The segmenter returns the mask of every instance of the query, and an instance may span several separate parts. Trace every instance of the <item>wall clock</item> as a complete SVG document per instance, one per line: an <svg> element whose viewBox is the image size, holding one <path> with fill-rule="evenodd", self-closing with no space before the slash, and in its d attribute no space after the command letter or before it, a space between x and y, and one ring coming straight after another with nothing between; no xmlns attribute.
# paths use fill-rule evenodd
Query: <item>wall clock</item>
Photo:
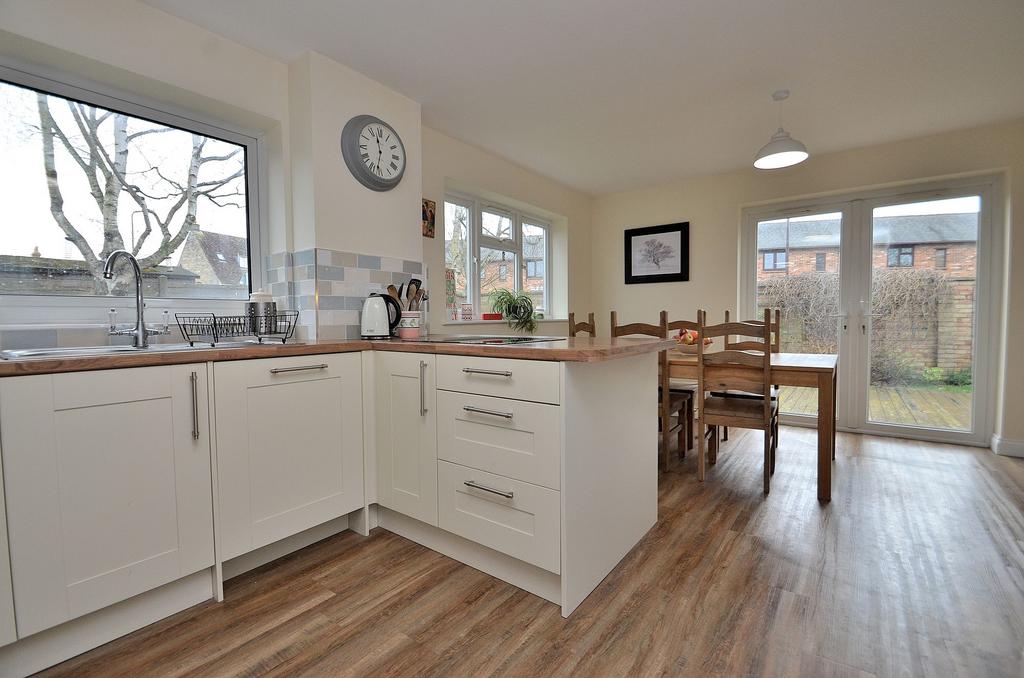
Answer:
<svg viewBox="0 0 1024 678"><path fill-rule="evenodd" d="M402 179L406 164L406 157L403 143L394 128L373 115L358 115L349 120L343 129L340 142L343 158L347 167L356 179L366 187L376 191L387 191L396 187Z"/></svg>

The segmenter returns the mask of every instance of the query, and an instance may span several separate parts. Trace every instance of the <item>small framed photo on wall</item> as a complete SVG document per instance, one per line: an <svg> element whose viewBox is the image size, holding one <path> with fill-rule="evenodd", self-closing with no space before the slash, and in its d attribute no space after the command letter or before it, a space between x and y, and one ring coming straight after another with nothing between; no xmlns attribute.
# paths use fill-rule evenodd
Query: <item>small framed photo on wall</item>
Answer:
<svg viewBox="0 0 1024 678"><path fill-rule="evenodd" d="M624 232L624 250L625 284L689 281L689 221L671 224L629 229Z"/></svg>
<svg viewBox="0 0 1024 678"><path fill-rule="evenodd" d="M422 201L422 237L435 238L435 223L436 205L435 201L423 198Z"/></svg>

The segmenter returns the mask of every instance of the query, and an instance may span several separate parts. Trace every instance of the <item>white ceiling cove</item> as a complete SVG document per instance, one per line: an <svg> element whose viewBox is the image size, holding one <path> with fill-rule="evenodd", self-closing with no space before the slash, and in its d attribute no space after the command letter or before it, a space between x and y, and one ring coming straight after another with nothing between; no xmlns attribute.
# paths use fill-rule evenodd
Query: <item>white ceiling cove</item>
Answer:
<svg viewBox="0 0 1024 678"><path fill-rule="evenodd" d="M583 191L598 194L749 166L757 149L767 142L777 123L770 93L783 86L794 91L784 110L785 126L815 154L1024 116L1024 0L1001 0L409 0L291 0L146 0L149 4L285 61L313 49L349 66L422 103L423 123Z"/></svg>

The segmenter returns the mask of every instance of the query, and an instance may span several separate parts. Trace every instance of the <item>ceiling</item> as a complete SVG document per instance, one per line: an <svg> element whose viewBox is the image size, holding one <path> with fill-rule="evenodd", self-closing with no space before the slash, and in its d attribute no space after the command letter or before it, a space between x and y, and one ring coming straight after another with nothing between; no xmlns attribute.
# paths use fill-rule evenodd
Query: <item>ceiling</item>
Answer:
<svg viewBox="0 0 1024 678"><path fill-rule="evenodd" d="M775 131L777 113L769 95L780 87L794 91L783 112L785 126L815 154L1024 116L1024 3L1020 0L611 0L376 0L372 3L349 0L145 0L149 4L280 59L291 60L312 48L422 103L423 124L496 153L534 171L590 193L599 194L750 166L755 152Z"/></svg>

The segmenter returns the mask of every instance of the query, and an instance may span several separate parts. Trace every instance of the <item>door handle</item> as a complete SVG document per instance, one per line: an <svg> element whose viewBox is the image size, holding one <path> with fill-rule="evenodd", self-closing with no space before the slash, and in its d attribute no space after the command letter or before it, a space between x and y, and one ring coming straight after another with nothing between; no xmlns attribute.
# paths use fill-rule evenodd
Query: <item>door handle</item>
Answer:
<svg viewBox="0 0 1024 678"><path fill-rule="evenodd" d="M321 363L321 364L302 366L275 368L270 369L270 374L278 374L292 372L327 369L329 365Z"/></svg>
<svg viewBox="0 0 1024 678"><path fill-rule="evenodd" d="M504 491L492 488L477 483L474 481L470 480L468 481L464 481L464 485L471 488L487 492L501 496L507 499L514 499L514 494L512 490Z"/></svg>
<svg viewBox="0 0 1024 678"><path fill-rule="evenodd" d="M428 363L424 361L420 361L419 368L420 370L419 375L420 397L420 416L425 416L427 412L425 388L425 373L428 366Z"/></svg>
<svg viewBox="0 0 1024 678"><path fill-rule="evenodd" d="M200 436L199 429L198 398L198 377L197 372L193 371L190 375L190 379L192 400L192 436L193 440L198 440Z"/></svg>
<svg viewBox="0 0 1024 678"><path fill-rule="evenodd" d="M512 378L512 371L507 371L491 370L466 367L462 369L463 372L469 374L475 374L496 376L500 376L508 378Z"/></svg>
<svg viewBox="0 0 1024 678"><path fill-rule="evenodd" d="M463 407L464 411L472 413L482 414L499 417L511 420L515 413L507 412L503 412L485 409L467 405Z"/></svg>

